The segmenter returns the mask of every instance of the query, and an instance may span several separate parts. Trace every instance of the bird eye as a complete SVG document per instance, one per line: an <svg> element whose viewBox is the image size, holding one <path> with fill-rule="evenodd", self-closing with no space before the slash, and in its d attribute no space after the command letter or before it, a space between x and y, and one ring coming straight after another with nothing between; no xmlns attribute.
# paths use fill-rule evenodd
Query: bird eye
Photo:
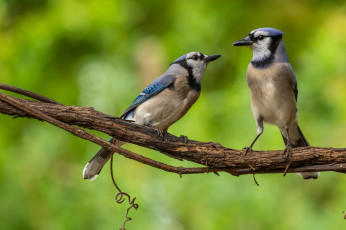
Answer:
<svg viewBox="0 0 346 230"><path fill-rule="evenodd" d="M197 55L193 55L191 58L191 59L196 60L198 59L198 56Z"/></svg>
<svg viewBox="0 0 346 230"><path fill-rule="evenodd" d="M256 38L259 40L263 40L264 38L264 36L262 35L260 35Z"/></svg>

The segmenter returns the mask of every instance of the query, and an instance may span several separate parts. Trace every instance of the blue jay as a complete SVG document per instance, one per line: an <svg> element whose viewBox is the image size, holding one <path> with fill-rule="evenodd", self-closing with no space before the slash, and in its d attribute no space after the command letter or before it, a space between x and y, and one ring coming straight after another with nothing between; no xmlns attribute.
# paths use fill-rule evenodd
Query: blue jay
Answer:
<svg viewBox="0 0 346 230"><path fill-rule="evenodd" d="M165 73L159 77L146 88L139 95L119 118L135 122L136 124L154 127L161 132L166 132L170 126L184 116L199 97L201 89L201 80L208 63L219 58L222 55L212 55L208 56L198 52L191 52L182 56L173 62ZM96 178L107 161L111 158L112 153L106 149L102 148L90 161L85 167L83 173L83 178L92 180ZM112 137L109 142L120 146L126 143L119 141Z"/></svg>
<svg viewBox="0 0 346 230"><path fill-rule="evenodd" d="M256 122L258 134L250 146L245 148L245 153L251 150L254 144L263 132L263 122L275 125L280 129L286 147L283 153L290 154L291 148L297 147L310 146L298 125L298 114L296 105L298 93L296 77L290 64L288 58L282 38L284 33L279 30L272 28L260 28L250 32L248 36L233 43L233 46L250 46L253 52L253 57L247 68L247 83L251 92L251 108ZM317 179L320 173L312 172L310 173L299 173L305 179Z"/></svg>

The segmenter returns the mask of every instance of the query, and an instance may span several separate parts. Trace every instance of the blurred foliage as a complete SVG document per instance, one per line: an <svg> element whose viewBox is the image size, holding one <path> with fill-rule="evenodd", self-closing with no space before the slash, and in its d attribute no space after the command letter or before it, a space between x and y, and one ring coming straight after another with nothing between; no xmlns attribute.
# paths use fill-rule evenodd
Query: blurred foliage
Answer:
<svg viewBox="0 0 346 230"><path fill-rule="evenodd" d="M74 0L0 0L0 82L37 92L67 105L90 106L109 114L120 115L143 88L162 73L174 59L190 51L198 51L208 54L223 54L222 58L209 66L203 80L202 95L186 116L168 130L175 135L183 134L194 140L219 142L228 147L240 149L250 144L257 132L250 108L249 93L245 79L246 67L252 55L248 48L231 47L233 42L247 35L251 30L261 27L275 27L285 32L284 41L298 80L300 125L311 144L317 146L346 147L346 5L344 1L196 1ZM256 186L251 176L233 177L222 172L219 178L213 174L177 176L145 166L116 155L116 179L123 190L138 198L139 209L129 213L135 219L127 224L128 229L165 229L169 230L198 229L250 229L255 230L290 229L338 230L346 225L341 211L346 210L346 175L329 172L323 173L317 181L304 181L296 175L256 175L260 186ZM0 114L0 229L118 229L122 224L127 206L114 203L115 194L107 166L95 182L82 180L82 168L97 151L99 147L52 126L35 120L16 119ZM283 142L277 128L266 125L264 134L256 144L255 149L283 149ZM187 162L179 162L143 148L128 144L129 149L174 165L194 166ZM96 133L107 139L107 135Z"/></svg>

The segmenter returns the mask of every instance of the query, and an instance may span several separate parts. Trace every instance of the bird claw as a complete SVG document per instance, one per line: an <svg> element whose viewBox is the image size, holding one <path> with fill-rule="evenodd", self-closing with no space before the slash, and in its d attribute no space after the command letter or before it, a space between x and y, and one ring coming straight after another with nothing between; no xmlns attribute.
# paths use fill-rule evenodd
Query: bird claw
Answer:
<svg viewBox="0 0 346 230"><path fill-rule="evenodd" d="M286 160L291 156L292 152L292 148L290 144L287 144L285 148L282 153L282 154L286 154L285 160L286 158Z"/></svg>
<svg viewBox="0 0 346 230"><path fill-rule="evenodd" d="M244 156L246 156L250 150L251 151L252 151L252 147L245 147L242 149L244 152Z"/></svg>
<svg viewBox="0 0 346 230"><path fill-rule="evenodd" d="M164 130L156 128L157 134L158 136L162 138L163 141L167 141L168 135L167 137L167 132Z"/></svg>
<svg viewBox="0 0 346 230"><path fill-rule="evenodd" d="M156 132L157 130L157 134L159 137L163 137L163 130L162 129L158 129L157 127Z"/></svg>
<svg viewBox="0 0 346 230"><path fill-rule="evenodd" d="M180 134L180 138L183 143L187 144L189 139L188 138L187 136L181 135Z"/></svg>

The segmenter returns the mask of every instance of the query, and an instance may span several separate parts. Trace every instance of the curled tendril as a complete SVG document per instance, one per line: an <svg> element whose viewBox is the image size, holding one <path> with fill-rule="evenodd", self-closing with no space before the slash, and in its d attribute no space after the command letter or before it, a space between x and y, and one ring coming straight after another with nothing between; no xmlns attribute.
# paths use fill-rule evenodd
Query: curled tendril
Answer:
<svg viewBox="0 0 346 230"><path fill-rule="evenodd" d="M136 198L133 198L132 201L130 197L127 193L123 193L120 192L116 195L115 199L117 203L121 203L124 202L125 198L122 197L125 196L129 199L128 200L130 205L131 205L127 210L125 217L126 219L123 224L122 228L119 229L121 230L126 230L125 225L128 221L132 220L132 218L128 216L129 211L132 207L133 208L136 210L139 208L138 204L134 203Z"/></svg>
<svg viewBox="0 0 346 230"><path fill-rule="evenodd" d="M131 201L131 198L129 194L121 191L121 190L117 185L114 178L113 171L113 154L112 153L110 165L112 182L118 191L118 192L115 197L115 199L116 203L120 204L124 202L126 198L124 197L127 197L130 207L127 209L125 217L127 219L123 222L123 226L118 230L126 230L125 225L128 221L132 220L132 218L128 216L129 211L132 207L133 208L136 210L137 210L139 206L136 202L135 204L136 197L134 197Z"/></svg>

